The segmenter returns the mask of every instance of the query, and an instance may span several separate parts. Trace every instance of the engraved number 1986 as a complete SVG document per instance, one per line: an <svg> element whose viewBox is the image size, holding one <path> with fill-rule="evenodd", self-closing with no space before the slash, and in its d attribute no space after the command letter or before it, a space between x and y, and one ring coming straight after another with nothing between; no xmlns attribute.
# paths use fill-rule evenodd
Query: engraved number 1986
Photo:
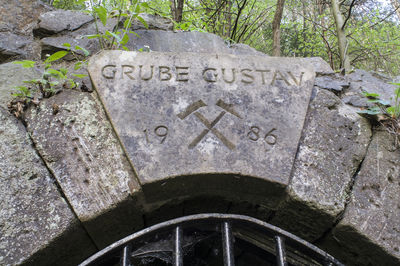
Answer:
<svg viewBox="0 0 400 266"><path fill-rule="evenodd" d="M158 137L160 138L160 144L164 143L165 139L166 140L168 133L168 127L167 127L163 125L160 125L154 128L154 134ZM143 130L146 140L147 143L150 143L149 134L149 133L148 129L144 129L146 130Z"/></svg>

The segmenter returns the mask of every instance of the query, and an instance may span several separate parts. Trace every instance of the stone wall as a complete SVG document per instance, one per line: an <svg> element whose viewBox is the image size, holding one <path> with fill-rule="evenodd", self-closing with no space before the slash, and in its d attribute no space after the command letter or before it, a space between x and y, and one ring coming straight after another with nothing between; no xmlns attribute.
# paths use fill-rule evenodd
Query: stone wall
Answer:
<svg viewBox="0 0 400 266"><path fill-rule="evenodd" d="M128 45L130 49L135 50L148 46L151 51L176 53L176 57L185 52L216 54L230 54L225 61L240 59L243 65L249 60L287 65L312 66L308 94L302 94L305 106L303 118L299 108L293 118L301 121L292 163L269 169L287 174L287 178L275 183L265 173L258 174L257 166L267 169L259 163L249 164L237 165L238 160L230 157L232 168L224 166L225 159L212 166L205 161L186 169L183 158L163 164L158 154L133 160L131 145L123 137L119 126L98 85L95 92L67 89L28 108L22 119L18 120L7 112L7 106L12 88L40 75L39 69L27 70L8 62L17 59L39 59L50 53L63 49L62 43L80 44L94 54L99 50L96 40L87 40L81 36L95 32L93 19L79 12L52 10L39 2L15 0L5 13L25 18L26 24L21 25L20 20L10 16L2 17L0 34L5 36L0 43L0 189L0 264L70 265L78 263L96 251L121 238L149 225L171 218L202 212L220 212L250 215L271 223L314 243L349 265L396 265L400 263L400 182L399 149L394 148L394 140L384 129L373 127L370 122L356 113L358 108L368 105L360 93L362 88L377 92L389 99L394 87L375 75L359 70L345 76L335 74L321 58L301 59L272 59L245 45L228 45L220 38L211 34L195 32L174 32L170 21L160 17L144 15L151 29L145 29L136 22L133 28L141 38L132 36ZM156 182L148 182L139 165L143 163L158 165L150 176L157 176ZM192 65L211 60L209 55L192 55L194 59L203 58ZM260 110L274 104L255 101ZM282 124L293 112L282 112ZM246 115L246 119L263 121L259 114L252 117ZM65 60L59 64L71 68L73 61ZM96 64L101 56L91 58L92 65ZM247 109L237 109L242 118ZM149 53L150 57L157 57L158 53ZM86 85L90 87L91 82L85 78ZM112 20L106 27L114 27ZM216 145L224 145L216 138ZM263 99L263 94L253 99ZM91 75L94 82L99 79Z"/></svg>

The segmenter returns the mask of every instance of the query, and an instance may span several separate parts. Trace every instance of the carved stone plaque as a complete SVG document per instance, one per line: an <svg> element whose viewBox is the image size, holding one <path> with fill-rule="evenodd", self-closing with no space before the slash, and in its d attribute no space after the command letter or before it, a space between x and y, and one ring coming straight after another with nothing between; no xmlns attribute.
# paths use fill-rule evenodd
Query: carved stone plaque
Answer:
<svg viewBox="0 0 400 266"><path fill-rule="evenodd" d="M142 185L179 176L197 176L207 174L228 174L242 176L250 176L285 186L288 182L301 133L314 81L314 71L296 58L278 58L216 54L175 53L106 51L92 58L89 65L90 76L120 139L136 171Z"/></svg>

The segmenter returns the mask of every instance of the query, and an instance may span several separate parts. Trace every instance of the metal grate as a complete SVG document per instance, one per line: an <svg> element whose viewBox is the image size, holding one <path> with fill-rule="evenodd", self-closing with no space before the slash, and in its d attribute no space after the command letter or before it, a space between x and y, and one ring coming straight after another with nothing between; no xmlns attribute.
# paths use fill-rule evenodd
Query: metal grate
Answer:
<svg viewBox="0 0 400 266"><path fill-rule="evenodd" d="M158 224L142 230L116 242L95 254L80 264L81 266L92 265L120 265L124 266L143 265L166 265L183 266L188 257L193 256L193 250L203 242L203 246L213 243L210 239L220 239L218 244L222 250L220 258L221 262L186 263L186 265L222 265L226 266L243 265L254 265L254 261L245 263L245 260L238 260L236 254L245 247L258 250L257 257L263 265L277 265L281 266L300 265L343 265L333 257L315 246L277 227L248 216L223 214L200 214L179 218ZM157 264L155 260L163 262Z"/></svg>

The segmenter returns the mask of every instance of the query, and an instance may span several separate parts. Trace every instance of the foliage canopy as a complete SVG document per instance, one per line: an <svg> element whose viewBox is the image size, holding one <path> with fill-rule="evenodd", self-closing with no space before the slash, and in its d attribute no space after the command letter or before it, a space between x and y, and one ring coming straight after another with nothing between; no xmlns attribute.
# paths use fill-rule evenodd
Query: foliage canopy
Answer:
<svg viewBox="0 0 400 266"><path fill-rule="evenodd" d="M176 30L204 31L217 34L230 42L241 42L247 44L267 54L272 54L273 44L273 29L272 24L278 0L140 0L144 4L142 12L161 15L174 19ZM341 2L340 10L345 19L346 36L348 41L347 53L353 67L380 72L389 75L395 76L400 74L400 11L388 0L346 0ZM338 38L330 6L331 0L286 0L280 26L281 56L297 56L301 57L318 56L329 62L334 69L340 69L341 64L338 46ZM101 5L110 12L123 6L129 8L133 1L127 0L55 0L50 2L57 8L74 9L89 9L96 8Z"/></svg>

